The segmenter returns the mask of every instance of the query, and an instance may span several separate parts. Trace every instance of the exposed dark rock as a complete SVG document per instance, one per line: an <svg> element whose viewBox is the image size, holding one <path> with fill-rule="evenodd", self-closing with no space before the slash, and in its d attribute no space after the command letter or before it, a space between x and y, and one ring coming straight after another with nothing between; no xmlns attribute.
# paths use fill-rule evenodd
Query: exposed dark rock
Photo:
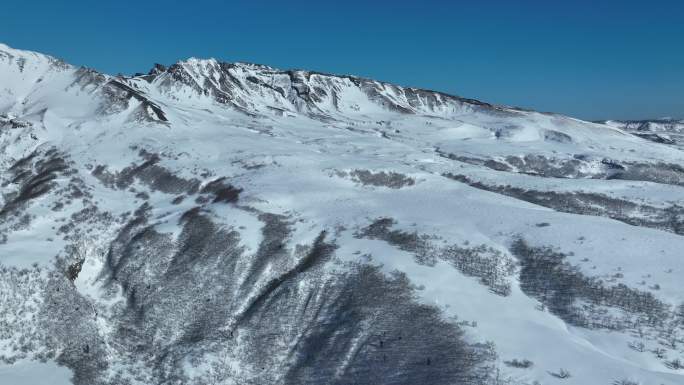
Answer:
<svg viewBox="0 0 684 385"><path fill-rule="evenodd" d="M68 266L66 273L67 278L71 281L74 282L77 278L82 268L83 264L85 260L81 259L72 264Z"/></svg>

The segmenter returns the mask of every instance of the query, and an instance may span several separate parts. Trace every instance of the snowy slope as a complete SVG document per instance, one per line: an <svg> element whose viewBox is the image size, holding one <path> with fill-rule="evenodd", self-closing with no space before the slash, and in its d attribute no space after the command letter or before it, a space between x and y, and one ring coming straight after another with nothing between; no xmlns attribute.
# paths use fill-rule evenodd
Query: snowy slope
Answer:
<svg viewBox="0 0 684 385"><path fill-rule="evenodd" d="M680 120L665 118L664 119L652 120L622 121L606 121L601 123L625 130L636 136L659 143L680 146L684 146L684 120Z"/></svg>
<svg viewBox="0 0 684 385"><path fill-rule="evenodd" d="M0 375L19 381L29 367L38 376L70 377L73 384L454 384L681 384L684 380L684 298L682 250L684 230L684 153L680 147L635 136L626 125L590 123L558 115L531 112L350 76L282 70L260 65L192 59L130 77L115 77L72 66L47 56L0 46L0 315Z"/></svg>

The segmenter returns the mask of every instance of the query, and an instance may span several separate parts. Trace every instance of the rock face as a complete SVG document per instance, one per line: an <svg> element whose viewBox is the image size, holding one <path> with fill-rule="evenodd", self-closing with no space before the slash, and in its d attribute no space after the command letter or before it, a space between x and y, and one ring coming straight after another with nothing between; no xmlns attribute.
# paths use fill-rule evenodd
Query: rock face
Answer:
<svg viewBox="0 0 684 385"><path fill-rule="evenodd" d="M681 384L684 379L684 261L684 154L678 140L679 123L585 122L559 115L531 112L362 78L303 71L284 71L261 65L190 59L129 77L103 74L43 55L0 46L0 377L33 384L47 380L81 385L166 384L526 384L562 382L568 384Z"/></svg>

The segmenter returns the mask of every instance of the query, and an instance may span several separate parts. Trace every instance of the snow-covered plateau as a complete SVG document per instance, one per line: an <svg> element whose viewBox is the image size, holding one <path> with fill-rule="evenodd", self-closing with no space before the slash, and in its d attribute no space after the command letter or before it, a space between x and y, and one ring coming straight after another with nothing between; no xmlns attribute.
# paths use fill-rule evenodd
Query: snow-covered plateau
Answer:
<svg viewBox="0 0 684 385"><path fill-rule="evenodd" d="M195 58L133 76L110 76L44 55L0 46L0 384L148 385L153 384L471 384L684 385L684 140L684 123L675 121L591 123L555 114L534 112L361 78Z"/></svg>

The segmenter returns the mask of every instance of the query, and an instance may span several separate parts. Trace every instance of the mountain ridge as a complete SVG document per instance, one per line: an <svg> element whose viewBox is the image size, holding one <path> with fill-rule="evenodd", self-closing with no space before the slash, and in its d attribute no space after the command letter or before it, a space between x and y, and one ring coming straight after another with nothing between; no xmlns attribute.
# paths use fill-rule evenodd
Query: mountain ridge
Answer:
<svg viewBox="0 0 684 385"><path fill-rule="evenodd" d="M374 80L370 78L346 74L335 74L326 72L301 69L280 69L263 64L244 62L225 62L212 58L207 59L192 57L184 60L180 60L169 66L155 64L147 74L138 73L131 76L106 74L85 66L75 67L58 58L32 51L26 51L15 49L0 43L0 50L19 56L25 55L43 58L50 62L67 66L72 69L88 72L94 72L110 79L115 78L126 80L134 80L140 78L148 80L152 76L159 76L169 72L174 73L188 65L194 66L211 64L226 70L233 68L245 68L251 70L258 70L263 73L274 75L288 75L295 88L297 83L296 79L303 77L308 82L311 76L319 76L328 78L348 80L352 82L358 87L363 84L367 86L374 85L410 93L412 96L419 95L430 95L434 98L440 98L479 107L502 111L524 111L521 108L490 104L476 99L468 98L439 91L409 86L400 86L390 82ZM401 104L392 104L391 101L387 101L393 107L407 113L413 113L417 111L411 111L410 102L405 101ZM302 91L308 93L311 91Z"/></svg>

